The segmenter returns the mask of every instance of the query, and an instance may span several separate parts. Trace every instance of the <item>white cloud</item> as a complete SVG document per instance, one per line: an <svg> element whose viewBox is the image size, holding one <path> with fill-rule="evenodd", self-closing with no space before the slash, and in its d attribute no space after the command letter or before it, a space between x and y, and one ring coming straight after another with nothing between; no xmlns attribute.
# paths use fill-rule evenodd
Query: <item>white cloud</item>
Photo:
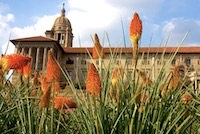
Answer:
<svg viewBox="0 0 200 134"><path fill-rule="evenodd" d="M143 21L143 32L142 43L148 45L149 41L151 37L151 33L155 35L156 40L160 40L160 31L166 35L171 32L173 33L173 37L170 42L177 43L182 39L188 29L192 30L186 41L186 43L194 45L200 43L197 36L200 35L200 23L196 20L187 20L183 18L172 19L164 23L163 26L159 23L152 21L153 16L159 13L165 0L116 0L86 0L82 1L78 0L69 0L65 2L67 3L66 16L70 21L72 26L74 37L73 44L75 47L79 46L79 37L80 35L81 46L92 46L93 44L92 40L90 35L98 34L101 42L103 41L104 32L108 32L110 44L113 46L120 46L124 45L121 21L122 18L124 29L127 46L129 46L129 25L132 18L134 12L138 12L140 15L140 17ZM22 27L10 27L10 23L14 22L15 18L13 14L2 15L0 11L0 39L1 37L0 43L4 45L4 51L6 45L8 41L9 35L11 32L11 39L16 38L32 36L40 35L44 35L46 30L50 30L56 18L56 17L60 16L60 13L55 15L39 17L34 17L35 24ZM104 46L108 46L105 42Z"/></svg>
<svg viewBox="0 0 200 134"><path fill-rule="evenodd" d="M53 25L54 21L58 15L59 14L55 14L57 15L47 16L46 15L40 18L39 17L35 17L36 19L36 23L34 25L26 26L22 28L18 27L14 27L11 29L12 35L13 36L18 38L19 37L23 37L36 36L40 35L44 36L46 30L50 30Z"/></svg>
<svg viewBox="0 0 200 134"><path fill-rule="evenodd" d="M12 14L8 14L5 16L4 16L0 14L0 38L5 39L0 41L0 42L2 45L2 52L4 53L7 47L8 41L9 41L9 37L11 34L11 39L25 37L36 36L40 35L44 36L46 30L50 30L53 24L55 19L60 15L58 14L50 16L44 16L40 18L36 17L36 22L34 25L26 26L22 28L18 27L10 27L8 24L12 21L14 21L14 17ZM9 47L7 53L13 53L14 51L14 46L10 43L9 42Z"/></svg>
<svg viewBox="0 0 200 134"><path fill-rule="evenodd" d="M74 46L79 46L78 37L79 35L83 46L90 46L92 45L92 41L90 37L90 35L93 35L94 33L103 34L103 32L111 29L116 26L115 23L115 21L119 21L120 20L116 20L120 18L119 13L120 15L120 10L108 4L103 0L96 1L92 0L86 0L82 1L78 0L69 0L69 4L70 10L67 14L66 16L68 17L71 22L73 30L74 38Z"/></svg>
<svg viewBox="0 0 200 134"><path fill-rule="evenodd" d="M12 14L8 14L4 15L0 14L0 45L3 47L4 51L6 47L9 42L9 34L10 28L8 24L9 23L14 21L14 15Z"/></svg>
<svg viewBox="0 0 200 134"><path fill-rule="evenodd" d="M174 18L169 21L165 22L165 23L162 30L164 36L165 35L169 35L171 32L171 38L170 40L171 44L177 44L181 41L188 31L190 31L183 44L186 45L196 45L200 44L199 36L200 34L200 20L194 20L182 18Z"/></svg>

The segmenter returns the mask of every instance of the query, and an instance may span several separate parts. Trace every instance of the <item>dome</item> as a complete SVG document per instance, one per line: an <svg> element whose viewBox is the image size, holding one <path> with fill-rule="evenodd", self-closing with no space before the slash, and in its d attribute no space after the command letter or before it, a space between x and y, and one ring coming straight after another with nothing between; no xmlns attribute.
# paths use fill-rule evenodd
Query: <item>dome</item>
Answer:
<svg viewBox="0 0 200 134"><path fill-rule="evenodd" d="M69 20L65 17L65 11L64 6L63 4L63 9L61 11L61 16L56 19L52 28L52 30L71 30L71 24Z"/></svg>
<svg viewBox="0 0 200 134"><path fill-rule="evenodd" d="M71 30L71 24L69 20L64 16L61 16L57 18L54 23L54 26L66 26L70 28Z"/></svg>

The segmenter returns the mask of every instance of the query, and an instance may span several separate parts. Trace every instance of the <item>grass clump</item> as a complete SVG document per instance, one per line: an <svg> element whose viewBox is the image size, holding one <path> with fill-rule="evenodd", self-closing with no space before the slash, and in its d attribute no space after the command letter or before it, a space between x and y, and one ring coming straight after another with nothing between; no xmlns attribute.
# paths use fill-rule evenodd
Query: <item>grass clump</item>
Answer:
<svg viewBox="0 0 200 134"><path fill-rule="evenodd" d="M139 47L138 43L140 39L142 31L141 21L136 13L131 25L131 33L130 37L133 44L133 61L131 66L126 63L123 65L116 65L119 54L110 49L110 56L106 63L104 59L107 55L104 55L103 48L99 42L98 36L95 34L93 51L93 55L87 54L91 57L86 82L86 90L76 90L75 86L70 78L69 74L59 65L50 51L48 53L47 70L44 72L36 73L33 79L30 74L32 74L29 67L30 57L23 56L19 54L4 56L0 62L1 67L0 88L0 133L54 133L76 133L119 134L123 133L128 134L167 133L198 133L200 117L200 99L199 94L193 91L190 84L186 84L186 74L187 70L181 65L177 65L171 73L168 73L169 67L178 50L172 54L166 64L161 63L159 72L155 77L153 73L148 75L142 70L138 60ZM15 80L21 84L13 85L5 78L6 74L11 68L20 74ZM69 84L66 89L61 90L59 85L61 72L64 76ZM23 66L14 60L17 55L18 60L23 62ZM164 51L160 60L162 61L165 54ZM98 59L99 65L94 64ZM132 69L132 73L127 73ZM79 89L81 87L78 83Z"/></svg>

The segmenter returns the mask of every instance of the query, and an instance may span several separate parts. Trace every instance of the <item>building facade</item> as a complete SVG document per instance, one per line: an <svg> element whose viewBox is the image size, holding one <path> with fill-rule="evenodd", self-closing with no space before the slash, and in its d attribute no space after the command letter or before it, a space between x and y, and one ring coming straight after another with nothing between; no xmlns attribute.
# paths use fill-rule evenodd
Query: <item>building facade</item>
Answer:
<svg viewBox="0 0 200 134"><path fill-rule="evenodd" d="M68 75L74 83L80 83L81 85L85 85L86 75L87 75L88 63L93 62L97 67L100 64L98 60L91 59L92 51L92 47L85 48L81 47L73 47L73 38L72 27L70 22L65 16L65 11L64 6L61 12L61 16L56 19L53 26L51 30L47 30L45 33L46 36L35 36L33 37L14 39L10 41L15 45L16 49L15 53L19 53L24 55L28 55L32 57L32 61L31 62L32 68L35 72L40 71L45 71L46 67L47 59L47 54L48 50L51 50L54 56L63 69ZM198 72L200 72L200 47L181 47L178 49L175 47L141 47L139 50L139 54L138 69L145 71L146 75L151 75L153 81L157 76L159 71L163 65L168 65L168 71L170 72L176 65L183 64L188 69ZM115 47L117 48L102 48L105 54L105 58L103 60L104 67L112 61L115 66L126 67L126 74L130 76L133 71L132 54L133 49L131 48ZM62 82L66 84L66 79L62 76Z"/></svg>

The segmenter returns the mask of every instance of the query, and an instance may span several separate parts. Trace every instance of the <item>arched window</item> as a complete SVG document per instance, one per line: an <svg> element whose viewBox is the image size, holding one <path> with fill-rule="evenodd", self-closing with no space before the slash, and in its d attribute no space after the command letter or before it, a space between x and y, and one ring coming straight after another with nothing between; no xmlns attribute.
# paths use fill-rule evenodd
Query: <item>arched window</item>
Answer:
<svg viewBox="0 0 200 134"><path fill-rule="evenodd" d="M185 59L185 62L186 66L190 66L191 62L191 59L189 57Z"/></svg>
<svg viewBox="0 0 200 134"><path fill-rule="evenodd" d="M172 66L175 66L176 64L176 59L173 59L171 63Z"/></svg>

